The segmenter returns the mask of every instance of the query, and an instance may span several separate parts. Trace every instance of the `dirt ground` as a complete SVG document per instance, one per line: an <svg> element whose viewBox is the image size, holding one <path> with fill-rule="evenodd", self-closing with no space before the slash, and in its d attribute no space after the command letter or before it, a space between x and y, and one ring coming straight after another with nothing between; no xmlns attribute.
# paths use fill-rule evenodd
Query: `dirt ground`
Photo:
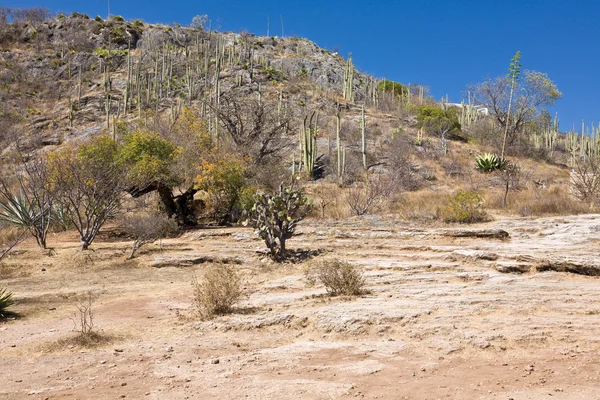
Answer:
<svg viewBox="0 0 600 400"><path fill-rule="evenodd" d="M206 229L186 232L182 237L142 248L137 259L125 262L129 243L105 234L92 245L95 250L82 253L72 232L51 237L52 255L44 254L28 241L0 266L1 285L14 292L18 317L0 324L0 399L326 399L349 398L384 399L600 399L600 278L558 270L599 273L600 214L537 219L503 218L462 231L463 227L425 228L375 216L338 222L306 221L288 248L320 251L313 258L340 258L362 267L371 293L355 298L328 298L323 287L306 285L303 272L306 263L277 265L259 258L261 243L248 228ZM192 273L200 275L209 262L217 260L231 261L243 276L245 296L234 313L203 322L192 309ZM95 329L107 342L93 347L82 347L72 340L76 305L88 291L94 294ZM510 239L472 237L492 228L506 230Z"/></svg>

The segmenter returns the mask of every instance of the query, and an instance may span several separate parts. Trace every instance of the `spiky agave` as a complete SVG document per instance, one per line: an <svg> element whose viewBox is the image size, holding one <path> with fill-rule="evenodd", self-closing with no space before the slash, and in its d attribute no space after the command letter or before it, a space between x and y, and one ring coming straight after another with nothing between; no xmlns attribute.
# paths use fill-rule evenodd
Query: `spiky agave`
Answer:
<svg viewBox="0 0 600 400"><path fill-rule="evenodd" d="M481 172L486 173L492 172L498 170L502 170L506 167L507 161L503 158L491 153L486 153L476 157L475 164L476 169Z"/></svg>
<svg viewBox="0 0 600 400"><path fill-rule="evenodd" d="M6 288L0 288L0 317L5 317L7 312L7 309L15 303L12 299L12 293L6 291Z"/></svg>

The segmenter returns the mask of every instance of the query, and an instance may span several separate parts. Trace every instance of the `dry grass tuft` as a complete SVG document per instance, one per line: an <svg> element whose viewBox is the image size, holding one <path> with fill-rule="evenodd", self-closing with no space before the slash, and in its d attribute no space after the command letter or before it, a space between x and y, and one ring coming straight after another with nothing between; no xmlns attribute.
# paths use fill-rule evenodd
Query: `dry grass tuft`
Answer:
<svg viewBox="0 0 600 400"><path fill-rule="evenodd" d="M329 295L334 296L342 295L351 296L357 296L365 293L365 288L366 280L358 268L346 262L335 259L323 260L308 266L305 272L306 279L309 284L314 284L318 281L324 285Z"/></svg>
<svg viewBox="0 0 600 400"><path fill-rule="evenodd" d="M51 351L55 351L66 348L90 348L99 347L113 343L116 338L115 336L108 334L93 331L87 334L78 333L65 338L60 339L55 343L47 347L46 350Z"/></svg>
<svg viewBox="0 0 600 400"><path fill-rule="evenodd" d="M508 197L507 208L523 216L567 215L576 215L591 212L589 205L572 196L564 186L556 185L546 189L530 189L511 193ZM489 196L488 206L492 208L500 208L502 200L502 193Z"/></svg>
<svg viewBox="0 0 600 400"><path fill-rule="evenodd" d="M229 313L232 309L232 307L240 298L242 294L240 277L231 265L223 264L213 264L207 268L202 279L198 280L195 274L192 278L192 283L194 294L194 305L202 317L208 319L216 315Z"/></svg>
<svg viewBox="0 0 600 400"><path fill-rule="evenodd" d="M403 219L408 220L413 220L421 222L430 222L438 219L438 210L447 204L447 194L442 192L435 192L427 190L409 193L406 193L396 205L392 211L398 212Z"/></svg>

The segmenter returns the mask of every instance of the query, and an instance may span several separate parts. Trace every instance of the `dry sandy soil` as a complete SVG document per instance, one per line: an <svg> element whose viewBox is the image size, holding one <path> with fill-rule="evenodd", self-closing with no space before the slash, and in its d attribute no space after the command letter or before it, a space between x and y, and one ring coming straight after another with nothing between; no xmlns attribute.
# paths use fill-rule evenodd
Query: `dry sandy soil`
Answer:
<svg viewBox="0 0 600 400"><path fill-rule="evenodd" d="M94 251L81 253L72 233L50 238L56 250L50 257L27 242L0 267L1 283L15 293L17 318L0 323L0 398L15 399L335 399L339 398L400 399L600 399L600 278L576 273L599 274L598 245L600 238L600 215L536 219L505 218L461 232L462 227L424 228L378 217L335 222L306 221L297 237L289 242L289 248L321 251L314 259L337 257L362 267L371 293L355 298L324 297L325 288L306 286L303 275L304 263L278 265L262 260L255 251L262 246L249 229L235 228L190 231L179 238L143 248L137 260L124 262L129 243L105 235L94 244ZM245 298L234 313L208 321L199 320L192 307L191 274L201 274L209 261L224 259L234 263L244 278ZM91 348L73 344L73 317L77 302L89 291L94 292L95 329L109 341ZM485 234L484 229L504 229L511 237L507 239L469 236Z"/></svg>

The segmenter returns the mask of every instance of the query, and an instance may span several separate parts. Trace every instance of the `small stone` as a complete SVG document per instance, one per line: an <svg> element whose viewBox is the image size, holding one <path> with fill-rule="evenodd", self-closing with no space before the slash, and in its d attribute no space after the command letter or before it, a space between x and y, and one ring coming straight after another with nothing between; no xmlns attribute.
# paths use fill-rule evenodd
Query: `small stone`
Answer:
<svg viewBox="0 0 600 400"><path fill-rule="evenodd" d="M220 362L220 360L219 359L215 359L211 361L211 364L219 364Z"/></svg>

